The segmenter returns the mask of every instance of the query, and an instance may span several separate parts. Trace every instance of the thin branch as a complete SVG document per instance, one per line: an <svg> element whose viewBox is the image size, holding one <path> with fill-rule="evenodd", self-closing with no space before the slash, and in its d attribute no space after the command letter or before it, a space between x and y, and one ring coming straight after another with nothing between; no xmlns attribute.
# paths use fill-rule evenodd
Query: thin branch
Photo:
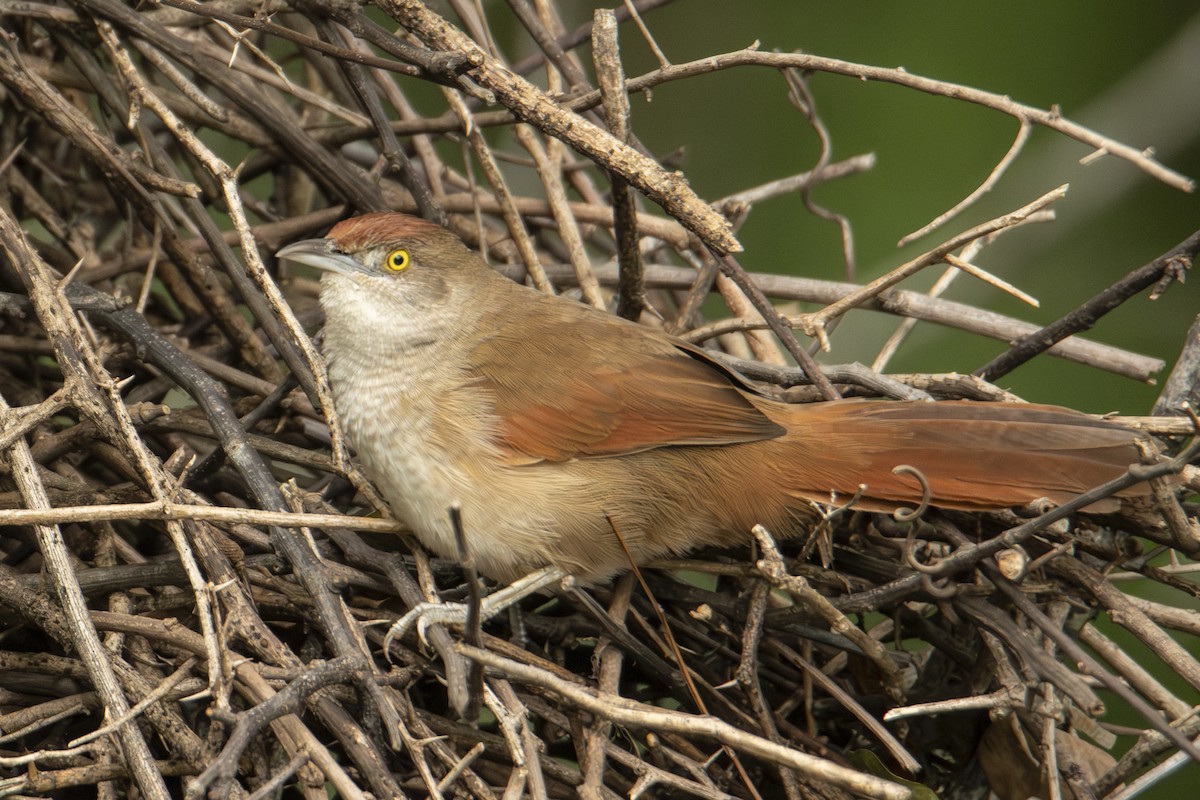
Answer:
<svg viewBox="0 0 1200 800"><path fill-rule="evenodd" d="M1133 271L1057 321L1024 337L1004 353L973 372L986 380L993 380L1006 374L1068 336L1092 328L1100 318L1143 290L1152 286L1162 287L1162 281L1181 282L1200 249L1200 230L1174 248L1153 261Z"/></svg>

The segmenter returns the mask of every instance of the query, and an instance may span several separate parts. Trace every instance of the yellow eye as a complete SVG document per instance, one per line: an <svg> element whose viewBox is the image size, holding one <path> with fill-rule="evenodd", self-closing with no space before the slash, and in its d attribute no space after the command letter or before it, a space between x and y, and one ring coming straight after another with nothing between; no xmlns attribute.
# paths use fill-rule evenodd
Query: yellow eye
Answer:
<svg viewBox="0 0 1200 800"><path fill-rule="evenodd" d="M404 249L396 249L389 253L384 263L386 268L390 271L397 272L403 271L410 265L411 261L410 255L408 251Z"/></svg>

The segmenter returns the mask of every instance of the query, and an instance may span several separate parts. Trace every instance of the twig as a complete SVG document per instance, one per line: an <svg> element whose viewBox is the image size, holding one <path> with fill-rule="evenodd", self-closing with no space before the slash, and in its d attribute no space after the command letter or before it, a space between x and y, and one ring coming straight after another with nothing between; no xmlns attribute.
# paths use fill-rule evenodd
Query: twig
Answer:
<svg viewBox="0 0 1200 800"><path fill-rule="evenodd" d="M823 348L828 349L827 329L830 322L848 311L928 266L944 259L947 254L972 241L1019 223L1065 195L1068 188L1064 185L1047 193L1030 203L1014 211L972 228L950 239L937 247L897 268L818 312L804 316L801 327L806 334L818 338Z"/></svg>
<svg viewBox="0 0 1200 800"><path fill-rule="evenodd" d="M464 55L473 66L467 74L482 87L494 93L497 99L521 119L551 136L562 139L583 155L629 181L719 252L726 253L741 251L741 246L732 235L726 222L693 193L681 176L666 172L660 165L590 124L567 112L527 82L505 69L467 37L417 0L382 0L381 7L436 50Z"/></svg>
<svg viewBox="0 0 1200 800"><path fill-rule="evenodd" d="M94 628L88 623L86 601L74 578L68 550L58 526L36 525L39 546L70 632L70 642L87 665L90 679L101 695L108 714L114 718L125 718L130 708ZM41 261L29 248L19 227L7 212L0 214L0 242L10 262L19 269L30 287L30 295L47 330L57 332L55 344L60 364L76 373L74 385L79 388L74 401L95 414L101 411L102 405L83 363L86 357L94 368L94 359L79 351L67 327L74 317L63 299L49 290ZM149 797L167 799L166 785L155 768L147 742L136 725L126 724L119 727L118 736L139 789ZM29 507L46 510L50 504L27 445L23 440L13 444L8 451L14 478ZM0 397L0 410L8 410L8 404Z"/></svg>
<svg viewBox="0 0 1200 800"><path fill-rule="evenodd" d="M814 780L826 781L837 786L883 800L908 800L912 793L907 787L839 766L793 749L780 746L760 737L749 734L712 717L688 715L620 698L598 697L582 687L559 679L548 673L483 650L460 645L457 651L514 679L552 691L591 713L599 715L625 726L712 738L737 750L777 764L787 765Z"/></svg>
<svg viewBox="0 0 1200 800"><path fill-rule="evenodd" d="M1022 150L1032 131L1032 123L1027 119L1020 119L1019 129L1013 144L980 185L956 205L936 217L924 226L900 239L897 243L897 247L902 247L928 234L947 223L972 205L985 194L991 191Z"/></svg>
<svg viewBox="0 0 1200 800"><path fill-rule="evenodd" d="M619 268L617 314L628 319L638 319L646 304L635 200L627 182L619 176L612 175L613 226L617 243ZM612 134L622 142L628 143L631 137L629 100L624 87L624 73L621 65L617 40L617 17L612 11L597 9L594 16L592 45L594 61L602 95L607 123Z"/></svg>
<svg viewBox="0 0 1200 800"><path fill-rule="evenodd" d="M667 82L741 66L753 65L777 69L793 68L805 71L829 72L861 80L891 83L935 95L950 97L996 110L1023 121L1049 128L1103 151L1128 161L1163 183L1186 192L1195 191L1195 181L1160 164L1144 151L1123 144L1063 117L1057 108L1042 109L1016 102L1007 96L913 74L903 69L888 69L803 53L765 53L750 48L681 64L676 64L627 80L629 92L644 91ZM592 107L600 101L598 93L593 92L573 100L572 107Z"/></svg>
<svg viewBox="0 0 1200 800"><path fill-rule="evenodd" d="M973 372L986 380L996 380L1068 336L1091 328L1100 318L1143 290L1160 283L1165 278L1171 281L1181 281L1200 250L1200 230L1169 251L1151 262L1131 272L1119 281L1055 322L1023 338L1004 353Z"/></svg>

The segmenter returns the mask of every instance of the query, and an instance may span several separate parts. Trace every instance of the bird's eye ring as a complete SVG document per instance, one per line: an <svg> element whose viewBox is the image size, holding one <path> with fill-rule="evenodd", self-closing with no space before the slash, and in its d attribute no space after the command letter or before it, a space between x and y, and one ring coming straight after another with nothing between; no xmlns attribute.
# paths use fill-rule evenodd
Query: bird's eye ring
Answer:
<svg viewBox="0 0 1200 800"><path fill-rule="evenodd" d="M404 270L409 267L411 260L409 252L405 249L397 249L390 252L387 256L384 263L387 270L394 272L399 272Z"/></svg>

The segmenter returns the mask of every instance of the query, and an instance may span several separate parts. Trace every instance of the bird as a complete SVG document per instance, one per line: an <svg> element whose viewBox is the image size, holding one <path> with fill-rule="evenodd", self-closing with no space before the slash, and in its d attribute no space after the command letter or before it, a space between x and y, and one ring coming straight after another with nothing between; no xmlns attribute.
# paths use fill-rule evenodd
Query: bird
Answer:
<svg viewBox="0 0 1200 800"><path fill-rule="evenodd" d="M980 511L1022 506L1043 498L1060 504L1124 473L1138 459L1135 431L1073 410L1040 404L957 401L845 400L791 404L767 396L701 348L654 328L514 282L497 272L450 230L399 212L377 212L342 220L325 237L290 243L276 255L321 270L320 302L325 315L324 354L337 413L364 469L392 510L431 551L453 560L458 554L450 508L459 507L465 539L480 573L505 583L544 568L593 584L637 564L711 545L728 546L749 540L752 526L762 524L778 538L808 533L822 508L854 501L854 508L885 512L927 501L940 508ZM1112 512L1121 502L1110 497L1088 509Z"/></svg>

